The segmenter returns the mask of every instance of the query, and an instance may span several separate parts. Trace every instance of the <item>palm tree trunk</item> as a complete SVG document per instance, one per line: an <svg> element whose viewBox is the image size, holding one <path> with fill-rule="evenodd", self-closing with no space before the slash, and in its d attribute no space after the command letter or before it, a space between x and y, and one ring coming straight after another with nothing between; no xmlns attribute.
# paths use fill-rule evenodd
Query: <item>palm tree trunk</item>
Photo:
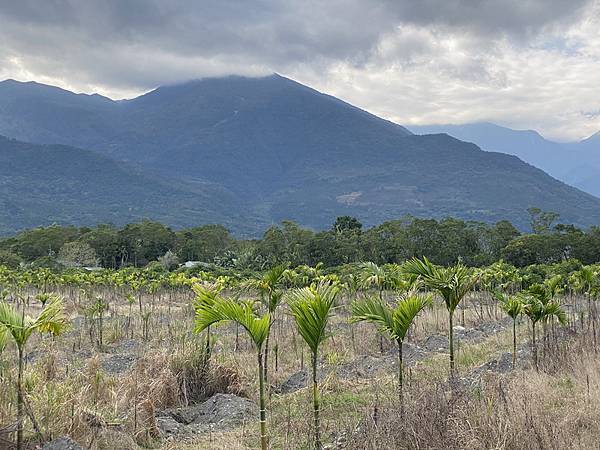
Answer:
<svg viewBox="0 0 600 450"><path fill-rule="evenodd" d="M314 417L315 439L315 450L321 450L322 446L320 432L320 407L318 387L317 376L317 354L315 351L312 355L312 367L313 389L313 403Z"/></svg>
<svg viewBox="0 0 600 450"><path fill-rule="evenodd" d="M534 364L536 371L539 371L538 366L538 357L537 352L536 337L535 322L532 322L532 333L533 337L532 342L533 346L533 350Z"/></svg>
<svg viewBox="0 0 600 450"><path fill-rule="evenodd" d="M454 377L455 368L454 361L454 357L453 334L453 314L451 311L449 314L449 341L450 363L450 377Z"/></svg>
<svg viewBox="0 0 600 450"><path fill-rule="evenodd" d="M269 349L269 345L270 337L271 333L272 319L270 319L269 328L265 343L264 357L264 363L263 367L264 373L264 379L265 383L268 383L268 369Z"/></svg>
<svg viewBox="0 0 600 450"><path fill-rule="evenodd" d="M264 380L263 354L259 350L258 355L259 377L259 387L260 421L261 445L261 450L267 450L268 446L267 426L266 421L265 397Z"/></svg>
<svg viewBox="0 0 600 450"><path fill-rule="evenodd" d="M512 367L514 370L516 363L517 341L516 338L516 317L514 317L513 320L513 348L512 363Z"/></svg>
<svg viewBox="0 0 600 450"><path fill-rule="evenodd" d="M404 410L403 387L403 351L402 347L403 343L402 340L398 340L398 360L399 364L398 371L398 390L400 405L401 412L401 416L405 415L404 414Z"/></svg>
<svg viewBox="0 0 600 450"><path fill-rule="evenodd" d="M23 447L23 421L24 417L23 410L23 393L22 389L23 367L23 350L22 346L18 346L18 368L17 391L17 418L18 422L17 435L17 450L21 450Z"/></svg>

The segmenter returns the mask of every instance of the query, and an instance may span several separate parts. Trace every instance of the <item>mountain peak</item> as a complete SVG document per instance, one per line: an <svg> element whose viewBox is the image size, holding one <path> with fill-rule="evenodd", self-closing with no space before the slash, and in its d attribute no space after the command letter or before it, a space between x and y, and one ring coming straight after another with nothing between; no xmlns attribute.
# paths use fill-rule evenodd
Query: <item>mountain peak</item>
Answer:
<svg viewBox="0 0 600 450"><path fill-rule="evenodd" d="M336 216L352 215L368 226L409 214L424 217L453 217L490 222L507 219L524 228L528 223L527 208L533 205L560 213L564 220L583 226L600 223L600 200L569 187L515 157L489 152L445 134L419 136L410 134L405 128L277 74L264 77L232 77L210 78L160 88L132 100L103 103L92 97L62 94L48 96L34 85L23 87L30 94L11 98L9 90L0 89L0 133L38 144L62 144L92 151L115 163L135 167L138 172L181 188L176 194L161 188L160 202L152 203L153 190L141 179L136 189L130 189L154 215L163 208L170 224L225 223L237 229L289 219L317 229L327 227ZM28 179L26 163L12 177L22 176L32 190L23 189L23 198L35 196L41 186ZM89 216L103 222L106 210L99 207L96 217L88 207ZM180 207L173 209L164 200L171 195ZM79 170L85 177L94 172L88 168ZM70 155L71 168L81 161ZM190 198L203 198L202 208ZM72 177L63 171L67 183L72 183ZM47 208L52 208L53 197L49 195ZM33 148L30 155L42 149Z"/></svg>

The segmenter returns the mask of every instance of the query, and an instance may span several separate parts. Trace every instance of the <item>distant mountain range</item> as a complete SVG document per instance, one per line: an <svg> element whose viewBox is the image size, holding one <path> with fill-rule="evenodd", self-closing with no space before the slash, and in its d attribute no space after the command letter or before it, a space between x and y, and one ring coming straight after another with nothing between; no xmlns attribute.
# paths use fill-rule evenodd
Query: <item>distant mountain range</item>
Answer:
<svg viewBox="0 0 600 450"><path fill-rule="evenodd" d="M600 223L600 200L565 184L511 155L481 151L477 146L443 134L415 136L405 128L278 75L260 78L229 77L209 79L162 87L132 100L116 101L100 96L75 94L52 86L8 80L0 83L0 134L18 140L0 139L0 157L4 163L0 173L0 231L5 233L26 227L51 223L95 224L102 221L121 224L144 217L160 220L175 226L189 226L206 223L222 223L241 235L255 235L270 224L287 218L317 229L328 227L338 215L354 215L368 226L409 214L425 217L454 217L491 222L506 218L525 229L528 223L527 207L534 206L560 213L563 221L585 226Z"/></svg>
<svg viewBox="0 0 600 450"><path fill-rule="evenodd" d="M558 143L546 139L537 132L532 130L515 130L490 123L473 123L461 125L445 125L413 126L409 128L416 134L446 133L464 141L472 142L485 150L505 153L517 156L523 160L543 170L558 179L596 196L600 196L600 132L580 142L568 143Z"/></svg>

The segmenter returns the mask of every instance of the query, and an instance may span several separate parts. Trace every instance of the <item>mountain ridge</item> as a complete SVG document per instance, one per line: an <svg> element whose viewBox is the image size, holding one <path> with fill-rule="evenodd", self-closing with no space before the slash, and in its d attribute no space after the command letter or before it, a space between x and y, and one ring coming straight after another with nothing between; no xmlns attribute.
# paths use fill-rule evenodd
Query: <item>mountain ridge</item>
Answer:
<svg viewBox="0 0 600 450"><path fill-rule="evenodd" d="M424 136L415 135L402 126L380 118L340 100L278 75L258 78L232 77L203 79L159 88L133 99L112 101L55 91L50 96L33 94L21 85L28 95L6 95L7 87L0 87L0 133L36 144L57 143L88 150L112 161L128 173L132 171L162 180L159 185L177 186L180 191L146 188L152 195L178 197L165 211L150 207L151 218L167 217L166 223L190 226L198 223L221 222L243 233L255 234L267 224L289 219L317 229L326 228L338 215L352 215L369 225L410 214L421 217L456 217L487 222L508 219L523 229L528 226L527 208L533 206L559 212L564 220L583 227L600 223L600 200L560 182L517 158L499 153L484 152L478 147L443 134ZM186 217L186 202L196 207L197 213ZM204 202L194 201L194 190L200 188Z"/></svg>
<svg viewBox="0 0 600 450"><path fill-rule="evenodd" d="M487 122L476 122L459 125L455 124L414 126L410 127L413 132L420 133L445 132L462 140L473 142L486 151L498 151L520 157L522 160L542 169L559 180L585 191L596 196L600 196L600 135L600 131L589 137L576 142L562 143L553 141L545 138L535 130L516 130Z"/></svg>

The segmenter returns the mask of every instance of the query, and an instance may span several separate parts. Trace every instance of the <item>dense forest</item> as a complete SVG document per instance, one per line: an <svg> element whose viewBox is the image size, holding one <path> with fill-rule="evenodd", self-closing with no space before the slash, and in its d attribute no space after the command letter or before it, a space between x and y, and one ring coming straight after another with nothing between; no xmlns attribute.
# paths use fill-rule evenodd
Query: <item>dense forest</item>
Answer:
<svg viewBox="0 0 600 450"><path fill-rule="evenodd" d="M600 226L584 230L571 225L556 223L559 215L530 208L531 232L523 234L507 220L492 225L449 218L439 220L418 218L409 216L367 229L355 218L347 216L338 217L329 230L317 231L303 228L290 220L271 226L260 239L247 240L237 239L222 225L208 225L175 231L160 223L151 221L129 224L121 228L104 224L93 228L55 225L27 230L0 241L0 264L12 267L24 265L57 269L72 267L103 267L107 268L142 267L152 264L171 270L188 261L202 262L202 267L231 268L242 270L260 270L285 262L293 266L322 264L329 267L362 261L372 261L378 264L400 263L410 258L425 256L436 264L447 265L460 261L471 266L487 265L499 260L521 267L533 264L549 264L575 258L585 264L600 262Z"/></svg>

